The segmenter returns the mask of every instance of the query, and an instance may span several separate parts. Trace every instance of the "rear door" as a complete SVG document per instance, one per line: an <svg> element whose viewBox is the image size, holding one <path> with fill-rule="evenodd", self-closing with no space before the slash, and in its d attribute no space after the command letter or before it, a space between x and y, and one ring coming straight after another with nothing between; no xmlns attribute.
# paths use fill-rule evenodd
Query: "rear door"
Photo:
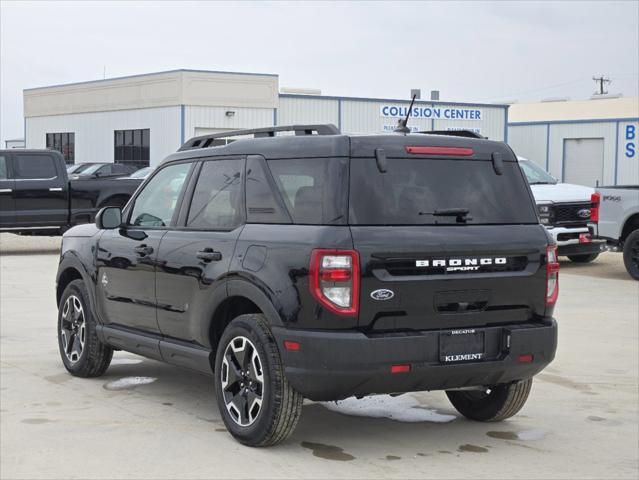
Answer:
<svg viewBox="0 0 639 480"><path fill-rule="evenodd" d="M60 226L68 224L68 182L62 157L56 158L55 153L44 151L42 152L25 152L13 153L12 169L15 181L13 194L16 212L16 225L33 226Z"/></svg>
<svg viewBox="0 0 639 480"><path fill-rule="evenodd" d="M530 193L516 161L505 161L503 175L497 175L490 160L412 156L387 159L386 173L381 173L374 158L352 158L351 164L350 209L349 216L354 246L359 253L362 271L359 326L372 331L392 331L442 329L525 322L545 313L545 270L540 268L548 241L544 230L538 223Z"/></svg>
<svg viewBox="0 0 639 480"><path fill-rule="evenodd" d="M13 192L15 183L10 172L10 154L6 153L0 153L0 227L10 227L14 225L15 221L15 205L13 197Z"/></svg>
<svg viewBox="0 0 639 480"><path fill-rule="evenodd" d="M160 331L167 336L190 342L202 341L202 318L208 318L214 313L208 309L220 304L226 296L226 288L222 280L228 271L238 237L245 219L243 180L245 159L240 157L228 157L202 161L200 170L188 191L193 193L191 198L186 198L176 228L172 228L161 240L156 282L157 286L158 321Z"/></svg>

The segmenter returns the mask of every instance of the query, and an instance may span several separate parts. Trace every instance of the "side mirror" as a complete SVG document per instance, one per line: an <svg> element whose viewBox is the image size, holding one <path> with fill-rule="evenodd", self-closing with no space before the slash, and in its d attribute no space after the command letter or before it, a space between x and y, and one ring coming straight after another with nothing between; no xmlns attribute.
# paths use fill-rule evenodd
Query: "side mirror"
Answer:
<svg viewBox="0 0 639 480"><path fill-rule="evenodd" d="M120 208L111 206L100 209L95 218L95 222L98 229L115 229L120 227L122 223L122 213Z"/></svg>

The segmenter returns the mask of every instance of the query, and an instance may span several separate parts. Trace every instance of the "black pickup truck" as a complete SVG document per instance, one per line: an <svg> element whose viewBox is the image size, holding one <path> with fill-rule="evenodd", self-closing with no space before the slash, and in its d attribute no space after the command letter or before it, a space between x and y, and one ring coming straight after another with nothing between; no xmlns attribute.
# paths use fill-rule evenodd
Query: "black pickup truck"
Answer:
<svg viewBox="0 0 639 480"><path fill-rule="evenodd" d="M265 446L281 442L292 432L300 416L303 397L322 402L376 394L445 390L454 407L470 420L499 421L516 414L528 397L533 378L554 359L558 329L553 314L558 291L557 245L538 219L532 193L511 149L503 142L429 134L370 136L347 136L331 125L304 125L229 132L190 139L179 152L168 157L147 179L124 209L105 208L96 215L96 225L77 226L64 234L57 278L58 336L61 359L72 376L95 377L106 373L115 348L212 374L220 415L231 434L246 445ZM220 138L253 135L222 146L214 146Z"/></svg>
<svg viewBox="0 0 639 480"><path fill-rule="evenodd" d="M143 179L101 179L69 180L63 156L58 152L50 150L0 150L0 231L10 231L15 233L46 234L62 232L74 225L92 222L98 209L107 206L123 207Z"/></svg>

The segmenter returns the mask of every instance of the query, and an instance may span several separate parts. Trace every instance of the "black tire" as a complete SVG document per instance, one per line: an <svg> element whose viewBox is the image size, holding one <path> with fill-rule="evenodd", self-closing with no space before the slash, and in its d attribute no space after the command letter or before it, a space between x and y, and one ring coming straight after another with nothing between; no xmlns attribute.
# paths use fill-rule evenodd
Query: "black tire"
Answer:
<svg viewBox="0 0 639 480"><path fill-rule="evenodd" d="M568 255L568 257L572 262L577 263L589 263L595 260L599 255L599 253L592 253L594 254L580 255Z"/></svg>
<svg viewBox="0 0 639 480"><path fill-rule="evenodd" d="M65 367L72 375L80 377L98 377L104 374L110 365L113 353L113 349L101 342L97 335L95 318L91 310L86 288L82 280L73 280L65 289L60 300L58 316L58 342L61 358ZM74 317L79 318L73 304L77 305L76 300L81 306L82 321L75 327L70 326L75 323ZM75 334L71 333L74 328L78 330ZM74 309L73 313L65 308ZM78 352L79 345L82 349ZM79 340L83 338L83 343Z"/></svg>
<svg viewBox="0 0 639 480"><path fill-rule="evenodd" d="M453 405L459 413L472 420L486 422L496 422L504 420L513 416L522 408L528 397L532 384L532 379L533 378L509 384L503 384L490 387L490 392L483 391L447 391L446 394Z"/></svg>
<svg viewBox="0 0 639 480"><path fill-rule="evenodd" d="M639 280L639 230L635 230L624 240L623 254L624 264L627 271L634 280Z"/></svg>
<svg viewBox="0 0 639 480"><path fill-rule="evenodd" d="M229 432L241 443L249 446L262 447L275 445L287 439L295 428L300 417L303 397L290 386L284 374L283 367L277 345L264 316L260 314L249 314L236 317L225 330L218 345L215 366L215 386L217 402L221 416ZM234 378L229 377L229 355L236 355L227 350L233 341L236 348L241 347L244 342L242 357L250 353L253 359L253 351L257 352L260 369L245 363L244 373L261 371L262 378L260 390L261 405L250 424L242 425L242 417L237 418L238 408L234 416L231 412L235 404L229 400L230 408L224 396L235 398L241 395L242 389L233 396L240 377L233 373ZM249 404L247 398L244 412L249 418L249 411L256 403ZM249 342L238 340L244 338ZM222 387L226 380L226 388Z"/></svg>

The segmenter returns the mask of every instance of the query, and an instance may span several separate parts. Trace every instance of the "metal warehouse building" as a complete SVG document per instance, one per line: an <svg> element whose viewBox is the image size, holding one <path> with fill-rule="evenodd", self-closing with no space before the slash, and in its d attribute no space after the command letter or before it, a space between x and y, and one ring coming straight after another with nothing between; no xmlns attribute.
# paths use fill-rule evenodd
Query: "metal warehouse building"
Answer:
<svg viewBox="0 0 639 480"><path fill-rule="evenodd" d="M178 149L183 142L193 136L244 128L255 128L275 125L333 123L346 133L380 133L392 131L411 103L407 100L342 97L301 94L280 93L278 75L185 70L164 72L24 90L25 141L27 148L53 148L62 152L68 163L91 162L128 162L140 165L156 165L165 157ZM418 100L415 104L409 126L414 130L445 130L470 129L492 139L505 140L507 135L508 105L458 103Z"/></svg>
<svg viewBox="0 0 639 480"><path fill-rule="evenodd" d="M639 151L638 147L639 123L639 98L609 98L604 97L580 101L554 101L511 105L509 112L508 142L517 154L536 162L561 181L589 186L606 185L639 184Z"/></svg>

